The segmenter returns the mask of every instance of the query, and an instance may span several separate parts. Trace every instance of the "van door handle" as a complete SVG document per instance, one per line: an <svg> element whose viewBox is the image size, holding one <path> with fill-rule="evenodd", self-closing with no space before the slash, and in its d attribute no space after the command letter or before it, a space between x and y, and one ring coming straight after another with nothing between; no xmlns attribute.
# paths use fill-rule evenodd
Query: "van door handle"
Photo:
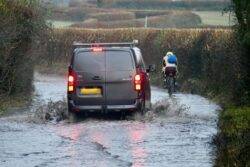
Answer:
<svg viewBox="0 0 250 167"><path fill-rule="evenodd" d="M95 76L91 79L96 80L101 80L100 76Z"/></svg>

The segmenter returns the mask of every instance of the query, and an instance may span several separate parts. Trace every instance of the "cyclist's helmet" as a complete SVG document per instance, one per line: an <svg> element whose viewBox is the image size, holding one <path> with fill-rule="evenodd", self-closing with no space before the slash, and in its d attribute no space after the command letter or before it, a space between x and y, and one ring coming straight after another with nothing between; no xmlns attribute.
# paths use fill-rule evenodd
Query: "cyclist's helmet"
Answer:
<svg viewBox="0 0 250 167"><path fill-rule="evenodd" d="M173 52L167 52L166 56L170 56L173 55Z"/></svg>

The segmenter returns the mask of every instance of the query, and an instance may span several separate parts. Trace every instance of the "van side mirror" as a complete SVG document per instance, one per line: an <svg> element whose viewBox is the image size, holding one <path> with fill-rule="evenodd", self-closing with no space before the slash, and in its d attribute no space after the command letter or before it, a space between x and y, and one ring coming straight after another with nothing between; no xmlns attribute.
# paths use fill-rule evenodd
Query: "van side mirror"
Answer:
<svg viewBox="0 0 250 167"><path fill-rule="evenodd" d="M154 72L156 71L156 65L154 64L151 65L150 64L146 70L147 73Z"/></svg>

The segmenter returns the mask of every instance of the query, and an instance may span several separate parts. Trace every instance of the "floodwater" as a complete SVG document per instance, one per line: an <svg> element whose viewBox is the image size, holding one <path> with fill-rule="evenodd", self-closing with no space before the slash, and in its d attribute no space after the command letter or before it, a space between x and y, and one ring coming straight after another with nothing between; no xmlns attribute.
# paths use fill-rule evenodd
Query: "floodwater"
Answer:
<svg viewBox="0 0 250 167"><path fill-rule="evenodd" d="M49 101L57 101L65 98L66 90L66 77L54 75L44 75L36 74L34 83L36 96L34 98L33 106L25 112L21 112L0 118L0 167L58 167L65 166L76 167L80 166L93 167L166 167L197 167L206 167L213 166L213 145L211 144L212 138L217 132L217 111L220 107L200 96L187 94L176 94L170 99L165 90L153 87L152 90L152 102L155 109L159 105L166 104L167 108L160 112L152 111L143 118L125 119L127 120L91 118L70 124L66 121L55 123L48 122L44 124L34 123L27 121L28 115L32 112L32 108L43 104ZM153 117L148 120L147 117Z"/></svg>

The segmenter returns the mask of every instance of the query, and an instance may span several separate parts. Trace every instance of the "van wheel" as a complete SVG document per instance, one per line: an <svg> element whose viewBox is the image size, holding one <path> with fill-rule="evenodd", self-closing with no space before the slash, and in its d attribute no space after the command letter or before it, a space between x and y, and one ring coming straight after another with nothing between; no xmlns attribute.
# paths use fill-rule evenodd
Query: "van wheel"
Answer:
<svg viewBox="0 0 250 167"><path fill-rule="evenodd" d="M67 113L70 124L71 123L78 121L77 120L77 112L76 114L68 104L68 115Z"/></svg>
<svg viewBox="0 0 250 167"><path fill-rule="evenodd" d="M127 112L123 111L119 114L122 114L120 116L120 120L125 120L126 118L126 113Z"/></svg>
<svg viewBox="0 0 250 167"><path fill-rule="evenodd" d="M145 115L146 111L145 102L142 102L141 107L140 105L140 110L139 111L141 115Z"/></svg>
<svg viewBox="0 0 250 167"><path fill-rule="evenodd" d="M68 114L68 118L70 123L72 123L77 122L78 118L76 113L72 112L69 111Z"/></svg>

